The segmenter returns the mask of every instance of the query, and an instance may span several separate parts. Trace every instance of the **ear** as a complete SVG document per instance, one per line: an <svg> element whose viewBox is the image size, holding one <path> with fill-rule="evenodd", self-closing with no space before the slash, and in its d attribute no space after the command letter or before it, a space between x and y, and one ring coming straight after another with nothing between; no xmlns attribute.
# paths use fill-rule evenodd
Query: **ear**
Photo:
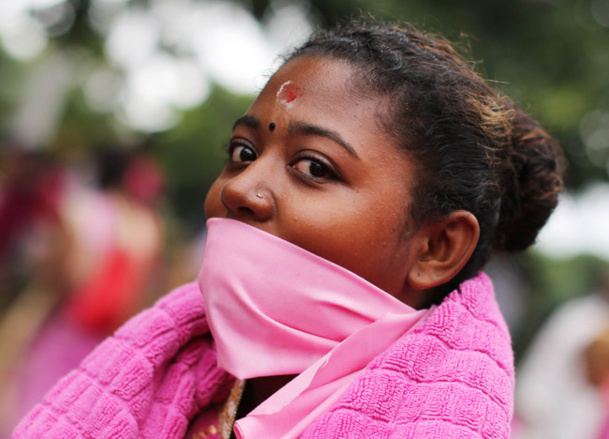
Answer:
<svg viewBox="0 0 609 439"><path fill-rule="evenodd" d="M408 274L408 283L411 288L421 290L432 288L443 284L451 280L465 265L470 258L478 242L480 231L478 222L474 215L466 211L460 210L454 212L442 221L423 228L418 236L420 245L417 258Z"/></svg>

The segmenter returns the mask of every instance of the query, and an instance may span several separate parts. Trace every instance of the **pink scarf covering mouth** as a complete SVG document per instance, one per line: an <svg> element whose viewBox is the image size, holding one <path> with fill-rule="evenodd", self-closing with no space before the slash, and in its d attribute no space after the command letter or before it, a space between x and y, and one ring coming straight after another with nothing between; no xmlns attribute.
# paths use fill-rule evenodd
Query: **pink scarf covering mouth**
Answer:
<svg viewBox="0 0 609 439"><path fill-rule="evenodd" d="M208 320L217 348L219 366L240 379L262 376L300 374L236 424L235 430L238 438L297 438L312 421L330 407L371 360L384 351L425 317L430 310L417 311L349 271L288 242L239 221L216 218L209 220L206 246L198 282L203 295Z"/></svg>

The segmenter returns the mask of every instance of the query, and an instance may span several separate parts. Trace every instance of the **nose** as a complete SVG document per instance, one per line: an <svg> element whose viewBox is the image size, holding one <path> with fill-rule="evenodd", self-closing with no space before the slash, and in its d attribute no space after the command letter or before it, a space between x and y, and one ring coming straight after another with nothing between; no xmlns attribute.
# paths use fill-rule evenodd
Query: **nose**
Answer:
<svg viewBox="0 0 609 439"><path fill-rule="evenodd" d="M274 215L276 207L273 192L269 189L268 179L264 180L264 174L261 169L257 169L255 162L250 165L238 175L227 181L222 188L220 194L221 201L235 219L263 222L270 220Z"/></svg>

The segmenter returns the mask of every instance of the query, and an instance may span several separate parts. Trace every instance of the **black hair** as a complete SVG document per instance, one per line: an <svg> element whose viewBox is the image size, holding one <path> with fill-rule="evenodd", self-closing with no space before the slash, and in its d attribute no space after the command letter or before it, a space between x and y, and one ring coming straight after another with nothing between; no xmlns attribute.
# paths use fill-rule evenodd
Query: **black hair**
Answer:
<svg viewBox="0 0 609 439"><path fill-rule="evenodd" d="M475 215L480 227L480 237L476 248L469 261L453 280L433 291L432 302L437 303L460 283L477 274L488 261L494 251L522 251L531 245L556 205L563 185L564 159L555 141L531 118L504 96L489 86L457 50L443 38L422 32L410 25L396 26L379 22L356 21L317 33L287 56L286 61L301 56L317 56L346 61L355 68L354 79L361 93L382 97L391 97L392 106L383 117L382 125L420 165L414 197L409 216L415 226L445 218L456 210L466 210Z"/></svg>

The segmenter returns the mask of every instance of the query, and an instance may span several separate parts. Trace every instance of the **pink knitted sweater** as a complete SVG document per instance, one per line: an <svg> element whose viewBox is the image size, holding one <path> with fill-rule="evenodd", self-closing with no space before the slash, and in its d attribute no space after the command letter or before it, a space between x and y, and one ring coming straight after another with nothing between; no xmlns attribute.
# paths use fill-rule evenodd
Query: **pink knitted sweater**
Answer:
<svg viewBox="0 0 609 439"><path fill-rule="evenodd" d="M382 355L376 358L354 382L333 408L310 425L302 437L307 439L330 438L406 438L410 439L451 438L509 438L514 380L513 359L508 331L496 304L490 280L483 274L463 284L430 314L427 320L408 333ZM232 378L216 367L216 358L204 313L201 295L196 284L188 284L176 290L158 302L155 306L132 319L90 354L77 369L68 374L20 424L12 438L122 438L171 438L182 439L192 418L211 403L218 402L226 397Z"/></svg>

